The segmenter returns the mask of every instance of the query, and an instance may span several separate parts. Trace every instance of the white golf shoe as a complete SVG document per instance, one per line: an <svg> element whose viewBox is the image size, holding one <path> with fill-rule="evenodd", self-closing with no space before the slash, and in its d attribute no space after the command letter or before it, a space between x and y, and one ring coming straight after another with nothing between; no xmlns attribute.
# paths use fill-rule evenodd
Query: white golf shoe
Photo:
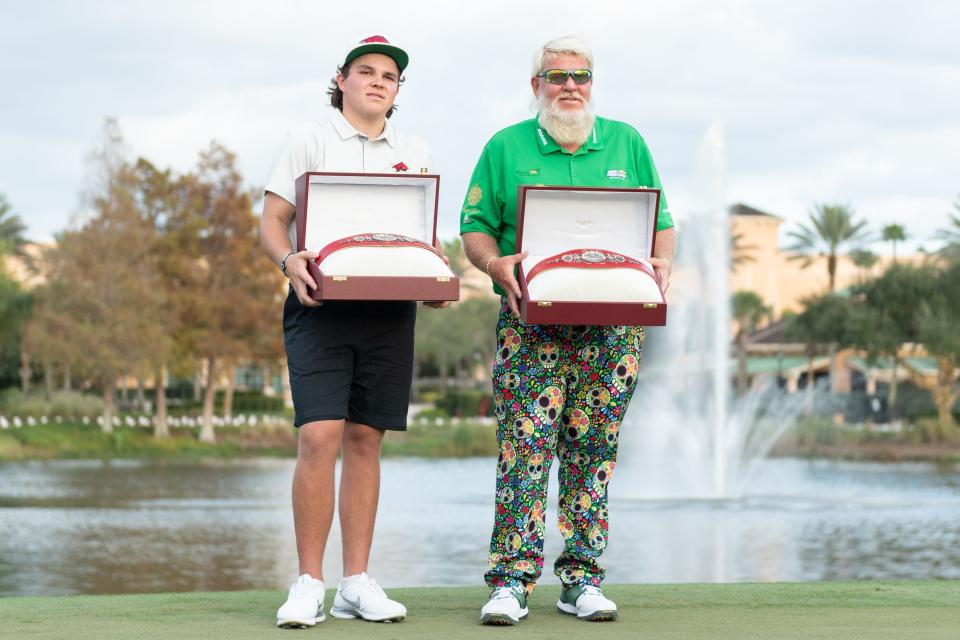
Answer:
<svg viewBox="0 0 960 640"><path fill-rule="evenodd" d="M407 611L404 605L389 599L381 587L365 573L344 578L337 590L333 605L330 614L337 618L361 618L368 621L381 622L400 622L405 619Z"/></svg>
<svg viewBox="0 0 960 640"><path fill-rule="evenodd" d="M506 586L494 588L486 604L482 607L480 622L486 625L515 625L528 615L526 592L522 586Z"/></svg>
<svg viewBox="0 0 960 640"><path fill-rule="evenodd" d="M309 574L302 574L290 588L286 602L280 607L277 613L277 626L284 628L307 628L325 620L325 616L323 608L324 592L323 581L312 578Z"/></svg>
<svg viewBox="0 0 960 640"><path fill-rule="evenodd" d="M561 596L557 603L557 608L560 612L577 616L580 620L593 621L611 621L617 619L618 613L616 604L604 596L600 588L592 585L576 585L571 587L564 588L561 592Z"/></svg>

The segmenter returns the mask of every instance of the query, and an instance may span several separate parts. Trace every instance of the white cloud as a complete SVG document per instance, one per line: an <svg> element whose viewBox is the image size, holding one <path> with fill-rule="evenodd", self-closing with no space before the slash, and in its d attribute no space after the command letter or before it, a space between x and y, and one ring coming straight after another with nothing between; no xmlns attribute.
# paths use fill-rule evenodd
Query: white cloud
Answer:
<svg viewBox="0 0 960 640"><path fill-rule="evenodd" d="M463 191L482 145L493 132L528 115L528 67L535 46L551 37L573 31L590 39L597 54L596 94L601 114L633 122L651 144L674 212L696 203L695 171L698 146L706 126L717 117L725 122L729 196L796 221L816 202L840 201L887 223L908 215L908 231L920 241L942 225L960 189L960 49L955 44L960 5L949 1L772 3L755 0L719 4L695 0L660 3L615 1L524 4L502 0L466 4L369 2L355 9L302 0L268 4L248 2L83 2L6 3L0 10L0 70L9 88L0 104L0 188L27 220L30 235L45 237L66 225L82 185L84 154L97 142L104 116L117 116L134 152L160 165L186 170L213 138L237 153L239 165L250 184L261 183L280 136L297 122L323 115L326 84L348 43L364 35L382 32L410 50L412 63L400 95L397 125L428 138L442 175L440 230L453 235Z"/></svg>

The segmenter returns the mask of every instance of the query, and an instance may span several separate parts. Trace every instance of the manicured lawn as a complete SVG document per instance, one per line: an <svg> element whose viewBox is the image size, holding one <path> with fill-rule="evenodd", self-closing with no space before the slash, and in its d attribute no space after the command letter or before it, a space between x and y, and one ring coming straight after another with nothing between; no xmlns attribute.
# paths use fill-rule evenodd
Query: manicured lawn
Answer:
<svg viewBox="0 0 960 640"><path fill-rule="evenodd" d="M37 425L0 430L0 460L55 459L194 459L203 457L230 458L263 456L292 458L296 456L297 437L291 421L287 424L239 428L225 427L217 430L217 445L198 442L197 429L176 428L168 439L154 439L150 428L119 427L111 434L102 433L98 426L73 423ZM496 428L492 425L463 421L440 424L416 421L404 432L391 432L384 438L383 456L449 457L497 456Z"/></svg>
<svg viewBox="0 0 960 640"><path fill-rule="evenodd" d="M695 585L608 585L604 591L620 604L620 621L609 623L586 623L555 612L556 586L541 586L530 599L530 616L518 627L483 627L478 624L478 613L487 593L483 587L390 589L388 593L406 604L410 613L405 623L384 625L331 618L309 630L276 630L273 617L285 594L277 591L0 599L0 627L4 638L68 638L72 640L116 638L274 638L283 635L338 638L488 638L502 635L526 640L538 638L722 639L826 639L915 640L960 638L960 582L940 581L936 582L891 582ZM333 593L328 593L326 604L331 605Z"/></svg>

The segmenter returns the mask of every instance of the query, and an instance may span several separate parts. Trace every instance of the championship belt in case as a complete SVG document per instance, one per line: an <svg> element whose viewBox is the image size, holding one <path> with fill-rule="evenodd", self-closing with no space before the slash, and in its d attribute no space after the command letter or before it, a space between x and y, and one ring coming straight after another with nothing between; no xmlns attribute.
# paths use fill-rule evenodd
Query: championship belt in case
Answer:
<svg viewBox="0 0 960 640"><path fill-rule="evenodd" d="M424 249L433 253L438 257L442 259L440 252L434 247L420 240L410 237L397 234L379 233L370 233L345 237L329 243L321 249L315 263L319 266L323 260L333 253L342 249L364 247L415 247Z"/></svg>
<svg viewBox="0 0 960 640"><path fill-rule="evenodd" d="M536 264L527 275L527 282L531 281L536 275L550 269L559 268L583 268L596 269L627 268L642 271L657 280L655 273L648 263L609 250L589 249L575 249L544 259Z"/></svg>

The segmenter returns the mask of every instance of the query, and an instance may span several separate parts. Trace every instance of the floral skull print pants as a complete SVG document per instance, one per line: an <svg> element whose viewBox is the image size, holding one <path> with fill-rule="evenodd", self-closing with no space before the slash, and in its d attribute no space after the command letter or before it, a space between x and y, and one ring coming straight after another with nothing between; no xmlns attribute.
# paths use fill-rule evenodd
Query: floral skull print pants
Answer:
<svg viewBox="0 0 960 640"><path fill-rule="evenodd" d="M503 305L497 328L497 353L492 375L500 452L497 464L495 517L485 581L491 587L521 584L531 591L543 569L544 522L549 472L555 455L559 461L558 525L566 548L554 564L554 571L565 585L587 584L599 585L605 573L597 560L606 546L608 527L607 487L615 466L619 429L636 381L644 333L642 326L587 326L525 325Z"/></svg>

